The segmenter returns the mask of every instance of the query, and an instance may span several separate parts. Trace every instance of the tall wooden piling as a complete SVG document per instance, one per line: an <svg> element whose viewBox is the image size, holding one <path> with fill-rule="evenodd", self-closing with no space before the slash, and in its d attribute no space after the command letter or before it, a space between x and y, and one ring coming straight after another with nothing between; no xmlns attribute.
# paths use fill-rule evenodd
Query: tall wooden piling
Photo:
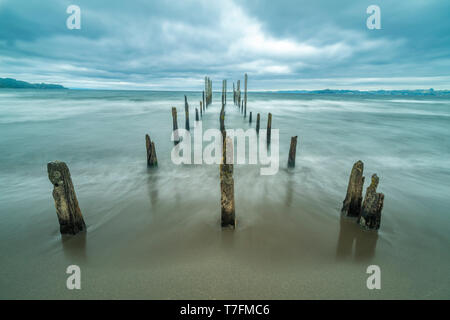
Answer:
<svg viewBox="0 0 450 320"><path fill-rule="evenodd" d="M47 163L48 176L50 181L53 185L53 196L60 227L60 234L71 234L73 235L86 230L85 224L78 202L69 170L65 162L55 161Z"/></svg>
<svg viewBox="0 0 450 320"><path fill-rule="evenodd" d="M190 131L189 118L189 106L188 104L186 95L184 96L185 98L185 126L186 130Z"/></svg>
<svg viewBox="0 0 450 320"><path fill-rule="evenodd" d="M203 91L202 94L203 107L203 111L207 110L204 108L206 108L205 99L205 91Z"/></svg>
<svg viewBox="0 0 450 320"><path fill-rule="evenodd" d="M236 95L235 84L233 81L233 102L236 107Z"/></svg>
<svg viewBox="0 0 450 320"><path fill-rule="evenodd" d="M247 85L248 77L246 73L245 72L244 81L244 118L246 117L247 111Z"/></svg>
<svg viewBox="0 0 450 320"><path fill-rule="evenodd" d="M293 136L295 137L291 137L290 149L289 151L288 164L288 168L294 168L295 166L296 151L297 145L297 136Z"/></svg>
<svg viewBox="0 0 450 320"><path fill-rule="evenodd" d="M378 177L375 173L372 177L370 186L367 188L360 216L358 220L359 225L366 229L374 230L378 230L380 226L381 216L381 212L383 207L384 199L384 193L377 193L376 191L379 181Z"/></svg>
<svg viewBox="0 0 450 320"><path fill-rule="evenodd" d="M260 113L257 113L256 128L256 133L259 134L260 126Z"/></svg>
<svg viewBox="0 0 450 320"><path fill-rule="evenodd" d="M196 116L196 121L199 121L199 115L198 110L199 109L195 108Z"/></svg>
<svg viewBox="0 0 450 320"><path fill-rule="evenodd" d="M180 141L178 133L177 115L177 111L175 107L172 107L172 112L173 124L174 142L175 145L179 143Z"/></svg>
<svg viewBox="0 0 450 320"><path fill-rule="evenodd" d="M253 123L252 122L252 112L250 112L249 115L249 124Z"/></svg>
<svg viewBox="0 0 450 320"><path fill-rule="evenodd" d="M200 116L203 117L203 112L202 101L200 101Z"/></svg>
<svg viewBox="0 0 450 320"><path fill-rule="evenodd" d="M237 80L237 102L238 106L241 106L240 89L240 80Z"/></svg>
<svg viewBox="0 0 450 320"><path fill-rule="evenodd" d="M267 144L270 144L271 140L271 134L272 118L272 114L270 113L268 114L267 131Z"/></svg>
<svg viewBox="0 0 450 320"><path fill-rule="evenodd" d="M221 227L228 227L235 228L235 209L234 190L233 167L233 143L230 137L226 137L226 132L223 136L223 146L222 163L220 166L220 175L221 197Z"/></svg>
<svg viewBox="0 0 450 320"><path fill-rule="evenodd" d="M150 137L147 133L145 137L146 142L147 160L147 166L150 167L156 167L158 163L157 164L157 159L154 141L151 141Z"/></svg>
<svg viewBox="0 0 450 320"><path fill-rule="evenodd" d="M364 166L363 162L359 160L353 166L349 180L346 197L343 202L343 206L341 210L342 213L349 217L358 217L361 211L362 193L363 188L364 180L363 174Z"/></svg>

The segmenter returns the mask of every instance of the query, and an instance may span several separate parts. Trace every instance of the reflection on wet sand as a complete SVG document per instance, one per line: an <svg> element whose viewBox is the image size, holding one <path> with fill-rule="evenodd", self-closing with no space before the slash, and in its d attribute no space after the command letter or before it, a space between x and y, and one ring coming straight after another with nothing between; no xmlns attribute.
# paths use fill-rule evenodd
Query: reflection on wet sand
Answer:
<svg viewBox="0 0 450 320"><path fill-rule="evenodd" d="M148 175L147 182L148 190L151 206L153 207L157 206L158 202L159 202L158 183L158 176L156 171L155 168L149 168L148 171Z"/></svg>
<svg viewBox="0 0 450 320"><path fill-rule="evenodd" d="M378 236L377 232L362 230L355 221L355 219L345 218L347 217L341 217L340 222L340 229L338 243L336 251L336 255L338 260L353 258L357 261L361 261L368 260L374 257ZM355 248L353 251L353 245L355 242Z"/></svg>
<svg viewBox="0 0 450 320"><path fill-rule="evenodd" d="M76 264L77 263L86 261L87 257L86 252L87 232L82 232L74 236L70 235L62 235L61 240L63 251L65 256L71 260Z"/></svg>

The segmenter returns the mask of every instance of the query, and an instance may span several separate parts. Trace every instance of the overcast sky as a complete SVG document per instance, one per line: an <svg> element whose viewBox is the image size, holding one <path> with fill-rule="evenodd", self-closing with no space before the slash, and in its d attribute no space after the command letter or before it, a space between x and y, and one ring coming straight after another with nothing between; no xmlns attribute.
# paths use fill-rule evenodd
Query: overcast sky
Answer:
<svg viewBox="0 0 450 320"><path fill-rule="evenodd" d="M63 0L0 0L0 77L10 77L31 82L59 83L71 88L133 89L168 90L174 89L201 90L204 76L208 75L215 81L215 87L220 90L220 80L226 78L230 83L248 73L250 90L308 89L408 89L423 88L450 89L450 0L310 0L306 1L294 0L200 0L143 1ZM73 3L81 8L81 30L70 30L66 27L67 7ZM366 27L367 7L374 4L381 8L381 30L370 30Z"/></svg>

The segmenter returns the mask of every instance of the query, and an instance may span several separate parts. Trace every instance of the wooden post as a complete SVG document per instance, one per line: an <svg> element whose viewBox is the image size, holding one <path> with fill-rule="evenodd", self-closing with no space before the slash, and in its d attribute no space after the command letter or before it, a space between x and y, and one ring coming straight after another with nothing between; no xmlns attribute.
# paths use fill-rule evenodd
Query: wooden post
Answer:
<svg viewBox="0 0 450 320"><path fill-rule="evenodd" d="M225 128L224 122L225 114L224 108L222 107L220 114L220 129L222 132L222 134L224 134Z"/></svg>
<svg viewBox="0 0 450 320"><path fill-rule="evenodd" d="M249 115L249 122L251 125L252 121L252 112L250 112Z"/></svg>
<svg viewBox="0 0 450 320"><path fill-rule="evenodd" d="M240 80L238 80L237 83L237 100L238 106L241 106L240 91Z"/></svg>
<svg viewBox="0 0 450 320"><path fill-rule="evenodd" d="M272 118L272 114L270 113L268 114L267 131L267 144L270 144L271 140L271 130Z"/></svg>
<svg viewBox="0 0 450 320"><path fill-rule="evenodd" d="M188 104L186 95L184 96L185 98L185 126L186 130L190 131L189 118L189 106Z"/></svg>
<svg viewBox="0 0 450 320"><path fill-rule="evenodd" d="M154 141L151 141L151 140L148 134L147 133L145 137L146 141L147 161L148 168L149 167L156 167L157 165L157 160L155 146Z"/></svg>
<svg viewBox="0 0 450 320"><path fill-rule="evenodd" d="M199 121L199 115L198 110L199 109L195 108L196 116L196 121Z"/></svg>
<svg viewBox="0 0 450 320"><path fill-rule="evenodd" d="M380 226L381 216L381 212L383 207L384 199L384 193L377 193L376 191L379 181L378 177L375 173L372 177L370 186L367 188L364 200L362 207L361 214L358 220L359 225L366 229L374 230L378 230Z"/></svg>
<svg viewBox="0 0 450 320"><path fill-rule="evenodd" d="M291 138L291 140L289 153L288 162L288 168L294 168L295 166L296 151L297 143L297 136L295 136Z"/></svg>
<svg viewBox="0 0 450 320"><path fill-rule="evenodd" d="M247 111L247 85L248 77L246 73L245 72L244 81L244 118L246 117Z"/></svg>
<svg viewBox="0 0 450 320"><path fill-rule="evenodd" d="M201 118L203 115L203 111L202 108L203 110L202 105L202 101L200 101L200 114Z"/></svg>
<svg viewBox="0 0 450 320"><path fill-rule="evenodd" d="M203 107L203 111L207 110L204 108L206 108L205 99L205 91L203 91L202 94Z"/></svg>
<svg viewBox="0 0 450 320"><path fill-rule="evenodd" d="M225 78L224 83L224 103L226 106L227 100L227 81Z"/></svg>
<svg viewBox="0 0 450 320"><path fill-rule="evenodd" d="M343 202L343 206L341 210L342 213L349 217L358 217L361 211L362 193L363 188L364 180L363 174L364 166L363 162L359 160L353 166L349 180L346 197Z"/></svg>
<svg viewBox="0 0 450 320"><path fill-rule="evenodd" d="M69 170L65 162L55 161L47 164L48 175L50 182L54 185L53 196L55 203L56 211L60 226L60 234L71 234L73 235L86 230L85 223L79 206Z"/></svg>
<svg viewBox="0 0 450 320"><path fill-rule="evenodd" d="M256 127L256 133L259 134L260 124L260 113L257 114Z"/></svg>
<svg viewBox="0 0 450 320"><path fill-rule="evenodd" d="M235 88L235 84L233 81L233 102L235 106L236 104L236 93Z"/></svg>
<svg viewBox="0 0 450 320"><path fill-rule="evenodd" d="M223 148L222 163L220 166L220 175L221 197L221 227L228 227L235 228L235 209L234 190L233 167L233 143L230 137L226 137L226 132L223 136Z"/></svg>
<svg viewBox="0 0 450 320"><path fill-rule="evenodd" d="M178 133L177 115L177 111L175 107L172 107L172 113L173 123L174 139L174 143L175 145L179 143L180 141Z"/></svg>

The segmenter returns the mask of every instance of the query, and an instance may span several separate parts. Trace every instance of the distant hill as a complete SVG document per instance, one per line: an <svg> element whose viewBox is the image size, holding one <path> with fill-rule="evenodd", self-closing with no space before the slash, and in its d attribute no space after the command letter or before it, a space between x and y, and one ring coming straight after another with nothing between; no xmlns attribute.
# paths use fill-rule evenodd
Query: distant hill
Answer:
<svg viewBox="0 0 450 320"><path fill-rule="evenodd" d="M34 89L68 89L61 85L53 84L48 84L44 83L36 84L30 83L23 81L16 80L11 78L0 78L0 88L13 88Z"/></svg>

